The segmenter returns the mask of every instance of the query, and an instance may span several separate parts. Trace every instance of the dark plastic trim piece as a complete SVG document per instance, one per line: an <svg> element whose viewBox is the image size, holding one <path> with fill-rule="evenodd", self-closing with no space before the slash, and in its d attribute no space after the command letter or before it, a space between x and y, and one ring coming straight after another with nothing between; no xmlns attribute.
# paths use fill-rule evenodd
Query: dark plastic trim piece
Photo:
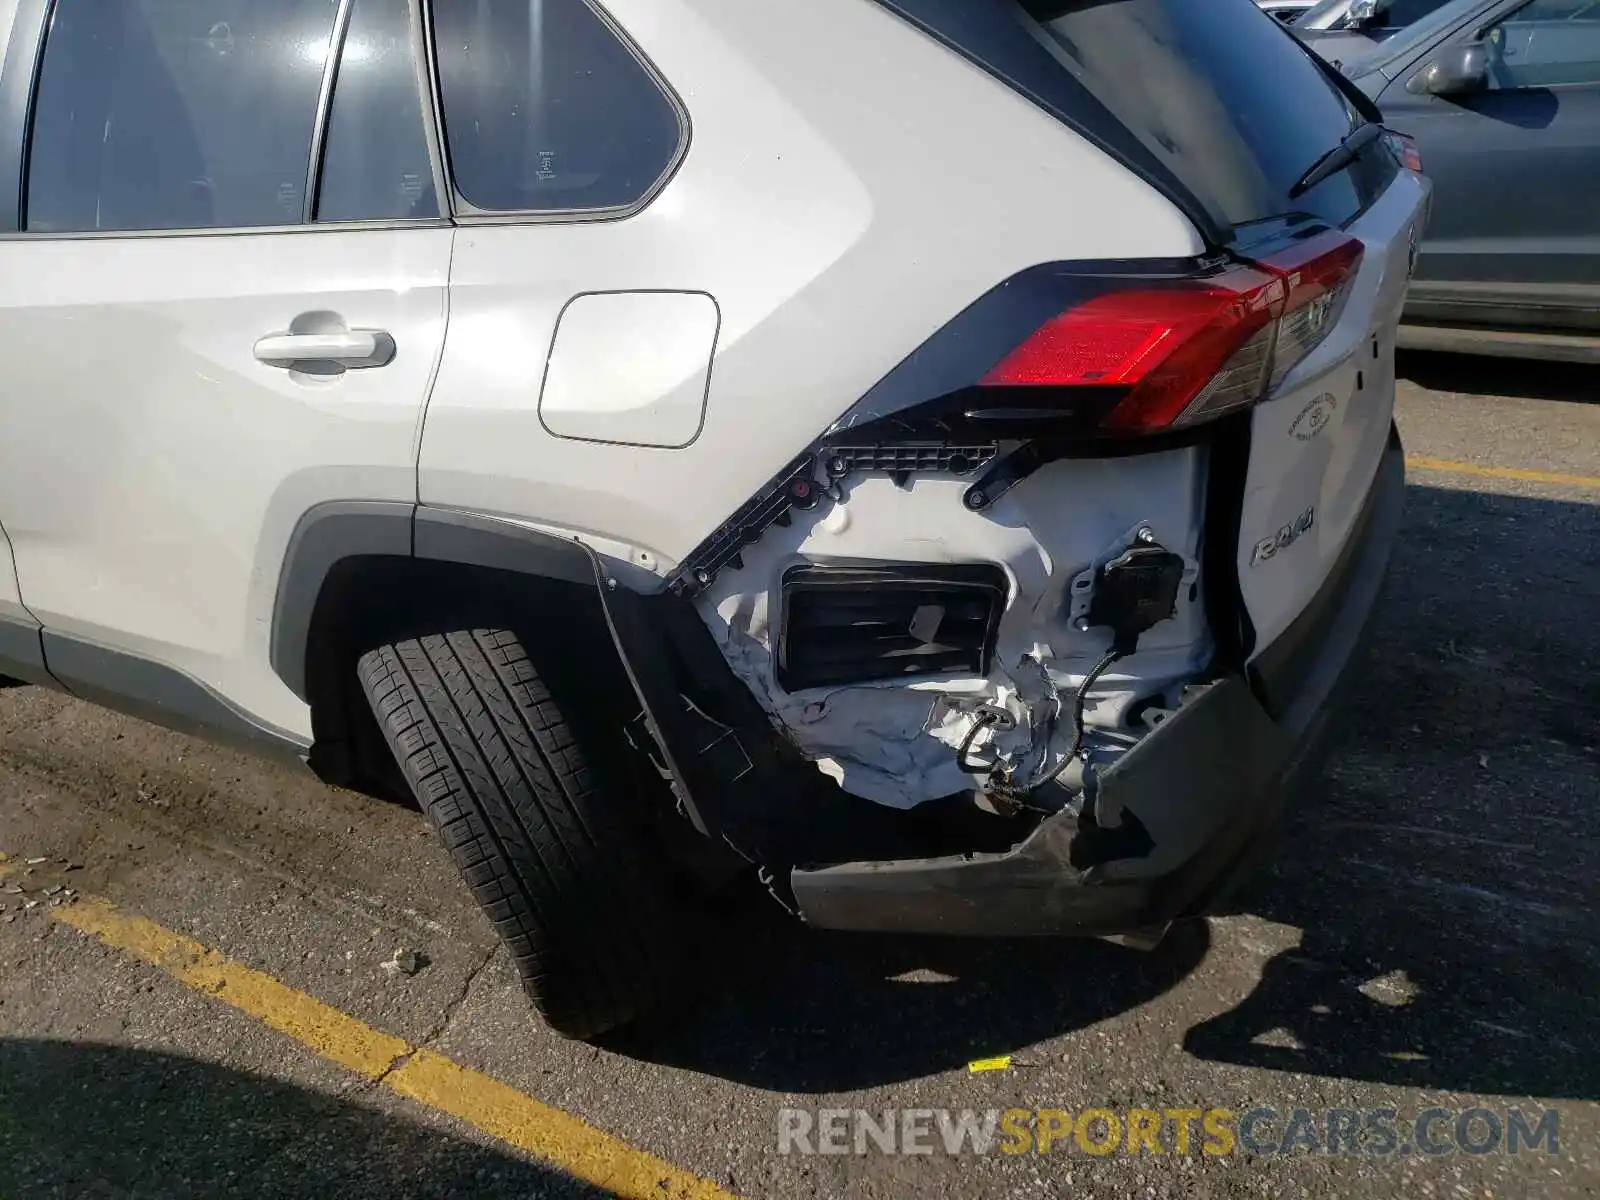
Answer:
<svg viewBox="0 0 1600 1200"><path fill-rule="evenodd" d="M39 627L33 623L0 618L0 677L4 677L47 686L55 686L46 669Z"/></svg>
<svg viewBox="0 0 1600 1200"><path fill-rule="evenodd" d="M506 571L572 583L596 585L596 576L590 552L576 541L522 526L514 522L458 510L423 507L417 508L414 519L413 552L416 558Z"/></svg>
<svg viewBox="0 0 1600 1200"><path fill-rule="evenodd" d="M40 636L44 658L54 679L76 697L167 728L303 765L310 744L292 733L259 721L240 710L198 680L173 668L82 640L44 630Z"/></svg>
<svg viewBox="0 0 1600 1200"><path fill-rule="evenodd" d="M357 558L410 558L492 569L593 586L596 579L585 550L576 542L508 521L467 512L392 501L339 501L316 506L303 515L290 538L279 577L270 638L269 660L275 673L302 701L308 698L306 654L315 610L325 582L339 562Z"/></svg>
<svg viewBox="0 0 1600 1200"><path fill-rule="evenodd" d="M278 582L269 647L269 661L275 673L301 700L307 700L306 649L316 604L326 578L338 562L351 557L382 556L411 557L414 504L388 501L344 501L321 504L304 513L289 540Z"/></svg>
<svg viewBox="0 0 1600 1200"><path fill-rule="evenodd" d="M955 855L932 859L853 863L793 871L791 882L801 913L810 925L833 930L965 936L1040 936L1109 934L1162 923L1184 913L1258 831L1261 815L1274 805L1274 782L1289 762L1289 743L1258 705L1241 676L1196 690L1177 713L1114 765L1101 780L1102 801L1114 800L1126 828L1140 828L1154 845L1153 852L1099 866L1084 861L1085 846L1099 830L1066 810L1044 820L1023 843L1004 853Z"/></svg>

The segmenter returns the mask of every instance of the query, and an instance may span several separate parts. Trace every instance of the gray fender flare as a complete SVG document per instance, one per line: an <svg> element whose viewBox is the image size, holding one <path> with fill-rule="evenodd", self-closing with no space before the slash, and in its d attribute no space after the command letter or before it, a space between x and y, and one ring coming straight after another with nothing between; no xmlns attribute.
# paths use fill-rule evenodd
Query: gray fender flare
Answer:
<svg viewBox="0 0 1600 1200"><path fill-rule="evenodd" d="M308 700L306 654L314 613L325 582L339 563L354 558L377 557L410 558L507 571L597 587L598 560L580 543L504 520L456 510L385 501L339 501L316 505L301 517L290 538L280 572L271 623L268 659L275 673L301 700Z"/></svg>

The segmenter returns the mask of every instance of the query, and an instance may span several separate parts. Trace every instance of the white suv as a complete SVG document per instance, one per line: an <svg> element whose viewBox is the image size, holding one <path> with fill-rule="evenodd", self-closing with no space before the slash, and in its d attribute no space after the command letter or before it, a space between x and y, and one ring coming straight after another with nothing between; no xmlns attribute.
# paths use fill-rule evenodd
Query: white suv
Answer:
<svg viewBox="0 0 1600 1200"><path fill-rule="evenodd" d="M1333 689L1371 612L1398 521L1404 471L1392 419L1394 335L1428 191L1367 103L1247 0L1031 0L279 0L0 0L0 671L170 725L287 755L330 781L386 796L407 788L435 821L553 1028L588 1037L641 1014L682 980L712 896L749 874L815 927L907 933L1153 935L1174 918L1205 910L1243 869L1318 739Z"/></svg>

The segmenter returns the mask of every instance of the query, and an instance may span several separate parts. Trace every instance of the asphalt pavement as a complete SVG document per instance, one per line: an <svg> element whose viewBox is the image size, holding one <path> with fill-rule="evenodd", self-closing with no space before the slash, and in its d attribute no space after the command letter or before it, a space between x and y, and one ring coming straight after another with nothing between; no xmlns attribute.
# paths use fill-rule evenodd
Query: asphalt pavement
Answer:
<svg viewBox="0 0 1600 1200"><path fill-rule="evenodd" d="M1181 927L1148 954L1100 942L964 943L824 937L768 919L685 1007L596 1047L553 1038L530 1015L507 960L420 815L34 688L0 696L0 1196L518 1196L596 1194L839 1196L955 1195L1580 1197L1600 1194L1600 384L1593 370L1420 355L1405 358L1398 413L1412 464L1405 529L1343 741L1322 791L1300 798L1276 859L1224 916ZM1329 1110L1396 1113L1395 1149L1330 1152ZM1008 1111L1029 1139L999 1134L987 1153L945 1151L944 1113ZM931 1123L931 1153L884 1153L857 1113L896 1133ZM1484 1132L1515 1110L1549 1137L1516 1153ZM1130 1147L1135 1112L1159 1113L1161 1154ZM1182 1153L1175 1132L1193 1111L1195 1141ZM1230 1132L1212 1138L1201 1147L1201 1113ZM1433 1139L1409 1131L1432 1108Z"/></svg>

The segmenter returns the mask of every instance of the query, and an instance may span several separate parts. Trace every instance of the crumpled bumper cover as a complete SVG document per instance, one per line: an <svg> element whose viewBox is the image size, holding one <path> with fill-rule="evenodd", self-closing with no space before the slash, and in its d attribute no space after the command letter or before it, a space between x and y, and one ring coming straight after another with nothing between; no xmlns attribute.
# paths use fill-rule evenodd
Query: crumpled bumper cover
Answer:
<svg viewBox="0 0 1600 1200"><path fill-rule="evenodd" d="M668 594L642 595L616 586L593 551L588 552L612 636L641 703L637 740L650 744L684 814L710 839L737 850L739 862L756 862L774 892L814 926L837 930L986 936L1115 934L1142 930L1206 908L1248 872L1288 796L1319 772L1335 696L1371 619L1399 527L1404 496L1403 454L1395 431L1361 515L1324 587L1295 623L1241 674L1192 687L1180 708L1101 776L1092 831L1066 813L1047 818L1010 850L921 857L906 854L902 815L840 793L780 738L748 689L732 673L689 601ZM1115 853L1094 840L1131 834Z"/></svg>
<svg viewBox="0 0 1600 1200"><path fill-rule="evenodd" d="M817 927L840 930L959 935L1104 935L1141 929L1201 910L1231 887L1275 822L1286 797L1319 771L1337 695L1376 603L1399 526L1404 494L1403 453L1396 433L1344 554L1304 616L1256 660L1250 680L1241 674L1193 690L1185 705L1102 776L1097 811L1120 811L1148 833L1149 853L1080 868L1083 834L1077 818L1064 813L1045 819L1026 840L1008 852L898 861L864 861L792 871L791 884L802 916Z"/></svg>
<svg viewBox="0 0 1600 1200"><path fill-rule="evenodd" d="M1289 759L1293 743L1260 706L1241 677L1208 686L1116 764L1101 780L1099 802L1121 807L1124 821L1136 820L1148 835L1148 854L1079 868L1083 837L1077 817L1064 811L1044 820L1026 840L1009 852L908 861L860 862L793 872L791 883L802 914L812 924L828 929L969 935L1092 934L1121 932L1167 921L1194 902L1271 814L1274 786Z"/></svg>

